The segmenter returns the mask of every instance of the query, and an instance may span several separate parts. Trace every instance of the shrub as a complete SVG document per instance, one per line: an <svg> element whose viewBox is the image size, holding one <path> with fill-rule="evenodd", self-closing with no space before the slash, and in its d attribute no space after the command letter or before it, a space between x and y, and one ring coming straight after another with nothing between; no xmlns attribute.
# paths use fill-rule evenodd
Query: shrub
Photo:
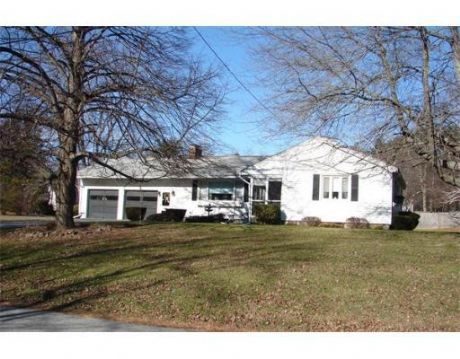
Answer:
<svg viewBox="0 0 460 359"><path fill-rule="evenodd" d="M355 217L351 217L347 219L346 220L344 227L344 228L357 229L365 229L369 228L369 222L364 218Z"/></svg>
<svg viewBox="0 0 460 359"><path fill-rule="evenodd" d="M179 222L183 221L184 217L185 217L186 211L185 209L166 209L166 210L160 213L149 215L146 219L147 221L152 222Z"/></svg>
<svg viewBox="0 0 460 359"><path fill-rule="evenodd" d="M53 208L49 203L47 200L41 200L37 202L36 207L34 212L39 215L54 215L55 213L54 209Z"/></svg>
<svg viewBox="0 0 460 359"><path fill-rule="evenodd" d="M420 216L418 214L411 212L399 212L397 215L393 216L392 221L392 225L391 223L390 229L397 230L411 230L415 229L418 224Z"/></svg>
<svg viewBox="0 0 460 359"><path fill-rule="evenodd" d="M147 216L145 220L149 222L171 222L172 220L170 216L166 215L166 213L164 210L163 212L154 214Z"/></svg>
<svg viewBox="0 0 460 359"><path fill-rule="evenodd" d="M138 221L143 220L146 212L146 208L144 207L128 207L130 208L126 208L126 216L129 220L134 221Z"/></svg>
<svg viewBox="0 0 460 359"><path fill-rule="evenodd" d="M166 209L164 212L167 217L172 219L172 221L179 222L183 221L184 217L185 217L186 211L185 209Z"/></svg>
<svg viewBox="0 0 460 359"><path fill-rule="evenodd" d="M254 206L254 214L258 223L269 224L281 224L281 211L279 205L271 203L269 204L258 204Z"/></svg>
<svg viewBox="0 0 460 359"><path fill-rule="evenodd" d="M317 217L304 217L301 222L301 223L306 225L309 226L317 227L318 226L321 224L321 220Z"/></svg>
<svg viewBox="0 0 460 359"><path fill-rule="evenodd" d="M213 215L197 216L190 216L185 218L186 223L187 222L212 223L219 223L225 221L225 216L221 213Z"/></svg>

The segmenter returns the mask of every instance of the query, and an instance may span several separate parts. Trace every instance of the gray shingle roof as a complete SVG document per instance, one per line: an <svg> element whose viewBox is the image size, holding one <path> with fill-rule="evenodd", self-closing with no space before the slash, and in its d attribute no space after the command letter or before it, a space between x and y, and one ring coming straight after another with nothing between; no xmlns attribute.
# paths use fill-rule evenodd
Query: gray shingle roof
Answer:
<svg viewBox="0 0 460 359"><path fill-rule="evenodd" d="M138 159L123 158L121 159L110 159L106 161L107 165L131 177L148 179L149 178L197 178L201 177L208 178L234 177L238 175L241 170L258 162L266 158L266 156L251 156L229 155L227 156L209 156L194 160L189 159L184 163L179 164L175 163L170 163L167 169L157 161L151 160L145 163ZM97 164L93 164L89 166L80 168L78 174L78 178L122 178L125 176L115 172L109 168Z"/></svg>
<svg viewBox="0 0 460 359"><path fill-rule="evenodd" d="M189 159L183 162L171 161L166 167L154 159L148 160L146 164L138 159L123 158L106 160L107 165L131 177L141 179L168 178L215 178L236 177L246 169L268 158L270 156L250 156L228 155L226 156L208 156L193 160ZM397 171L397 167L389 166L383 162L373 158L367 154L352 150L341 145L335 140L322 137L316 137L308 141L324 142L333 148L339 149L347 153L351 156L356 157L357 161L364 161L382 167L388 167L392 172ZM101 165L95 164L78 169L78 178L124 178L123 175ZM272 157L278 156L291 149L287 149Z"/></svg>

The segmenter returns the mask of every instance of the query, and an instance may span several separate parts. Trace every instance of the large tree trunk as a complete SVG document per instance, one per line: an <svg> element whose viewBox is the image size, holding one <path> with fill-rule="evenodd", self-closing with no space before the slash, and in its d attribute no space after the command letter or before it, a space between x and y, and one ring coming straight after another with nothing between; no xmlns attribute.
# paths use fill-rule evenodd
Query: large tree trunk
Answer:
<svg viewBox="0 0 460 359"><path fill-rule="evenodd" d="M66 107L64 111L62 120L65 131L59 136L60 144L60 152L59 157L60 161L59 170L57 177L57 189L56 198L57 202L56 221L58 228L71 228L75 226L73 218L73 207L75 203L76 185L76 177L78 164L78 160L75 156L77 151L77 144L80 138L79 127L82 105L82 81L81 83L82 69L81 64L83 51L82 46L82 41L83 33L81 28L75 27L72 32L72 70L68 79L68 96L66 100Z"/></svg>
<svg viewBox="0 0 460 359"><path fill-rule="evenodd" d="M58 228L74 228L73 211L73 207L75 203L76 187L77 161L74 160L73 156L76 150L76 139L71 135L61 136L60 141L60 159L59 169L55 180L56 206L56 224ZM67 110L64 118L66 123L71 126L73 119L73 115Z"/></svg>
<svg viewBox="0 0 460 359"><path fill-rule="evenodd" d="M430 89L431 89L429 80L430 68L430 56L429 41L426 28L422 27L420 29L420 35L422 43L422 51L423 57L422 74L423 96L423 113L420 126L427 142L425 146L429 155L429 160L432 166L436 168L439 166L435 146L435 136L433 119Z"/></svg>
<svg viewBox="0 0 460 359"><path fill-rule="evenodd" d="M55 194L56 192L56 222L57 228L72 228L75 226L73 218L73 207L75 203L75 198L76 192L75 188L76 180L76 165L70 160L62 164L56 179Z"/></svg>

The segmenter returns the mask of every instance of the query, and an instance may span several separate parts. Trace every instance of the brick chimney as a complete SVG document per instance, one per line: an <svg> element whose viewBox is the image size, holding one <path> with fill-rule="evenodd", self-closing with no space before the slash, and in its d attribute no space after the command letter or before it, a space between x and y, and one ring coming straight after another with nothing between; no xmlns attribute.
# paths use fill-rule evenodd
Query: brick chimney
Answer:
<svg viewBox="0 0 460 359"><path fill-rule="evenodd" d="M198 145L194 144L189 147L189 159L198 159L202 157L202 147Z"/></svg>

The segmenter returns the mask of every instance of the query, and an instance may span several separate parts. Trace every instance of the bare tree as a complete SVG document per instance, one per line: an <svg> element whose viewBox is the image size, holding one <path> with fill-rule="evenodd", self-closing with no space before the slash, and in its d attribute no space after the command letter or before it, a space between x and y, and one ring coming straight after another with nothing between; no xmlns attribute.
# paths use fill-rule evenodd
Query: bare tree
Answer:
<svg viewBox="0 0 460 359"><path fill-rule="evenodd" d="M446 197L445 203L451 205L460 203L460 188L456 188L455 190L449 191L445 193Z"/></svg>
<svg viewBox="0 0 460 359"><path fill-rule="evenodd" d="M434 168L443 181L456 187L460 186L459 172L460 164L460 49L458 28L394 27L361 27L357 28L260 28L251 32L251 36L259 36L263 39L257 44L256 53L262 60L257 62L262 65L262 83L273 90L265 103L271 104L276 116L272 121L276 130L303 136L319 133L336 137L369 149L378 141L388 141L402 135L404 146L409 146L418 156L419 160ZM391 148L392 152L397 153L398 148Z"/></svg>
<svg viewBox="0 0 460 359"><path fill-rule="evenodd" d="M411 145L405 142L404 138L400 137L384 143L380 142L376 144L372 154L386 162L397 166L404 179L405 185L404 198L405 196L405 205L412 210L417 211L446 211L457 210L460 205L450 201L451 197L450 192L454 192L459 187L454 187L442 181L439 177L435 169L426 161L420 161L420 157L414 152Z"/></svg>
<svg viewBox="0 0 460 359"><path fill-rule="evenodd" d="M40 135L33 124L25 122L10 120L12 121L0 121L0 211L3 213L10 211L20 214L31 214L44 207L49 209L49 206L43 206L44 198L47 192L46 182L39 175L42 165L44 159Z"/></svg>
<svg viewBox="0 0 460 359"><path fill-rule="evenodd" d="M206 128L217 118L223 95L222 89L216 86L216 72L210 68L205 68L189 54L190 43L185 29L167 28L125 27L0 27L0 119L18 120L32 123L40 128L50 161L46 169L47 175L56 194L57 204L57 223L59 227L74 227L72 212L75 196L76 175L79 162L89 160L104 166L109 166L107 159L111 157L136 156L147 164L158 163L165 167L177 161L163 161L164 157L180 156L181 150L171 152L171 148L183 148L186 142L199 139L204 136Z"/></svg>

